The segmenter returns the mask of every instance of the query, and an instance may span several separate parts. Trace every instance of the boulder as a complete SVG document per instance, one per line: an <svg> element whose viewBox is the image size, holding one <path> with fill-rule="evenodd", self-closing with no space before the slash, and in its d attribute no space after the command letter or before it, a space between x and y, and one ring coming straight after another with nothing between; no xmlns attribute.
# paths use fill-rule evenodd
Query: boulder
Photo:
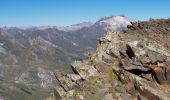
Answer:
<svg viewBox="0 0 170 100"><path fill-rule="evenodd" d="M80 61L75 61L72 65L72 67L73 71L81 76L81 78L86 80L87 79L92 76L99 76L99 72L93 67L95 66L87 65L85 64Z"/></svg>

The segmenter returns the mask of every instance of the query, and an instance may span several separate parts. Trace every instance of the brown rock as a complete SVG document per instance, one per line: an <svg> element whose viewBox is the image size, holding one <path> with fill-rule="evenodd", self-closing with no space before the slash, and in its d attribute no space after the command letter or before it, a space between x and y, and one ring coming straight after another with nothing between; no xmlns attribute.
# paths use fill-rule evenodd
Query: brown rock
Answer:
<svg viewBox="0 0 170 100"><path fill-rule="evenodd" d="M166 80L165 74L165 70L164 70L156 65L152 65L148 66L151 67L154 73L153 72L153 76L154 76L156 81L159 83L164 83Z"/></svg>
<svg viewBox="0 0 170 100"><path fill-rule="evenodd" d="M170 84L170 67L169 67L167 68L166 69L166 79Z"/></svg>
<svg viewBox="0 0 170 100"><path fill-rule="evenodd" d="M142 76L146 79L150 81L153 81L152 75L150 74L142 74Z"/></svg>
<svg viewBox="0 0 170 100"><path fill-rule="evenodd" d="M170 96L170 91L166 90L159 85L153 82L147 81L135 75L127 73L128 72L123 72L127 74L125 75L128 75L128 77L132 77L135 81L136 82L135 85L136 89L139 91L140 95L141 95L149 99L150 100L169 100Z"/></svg>
<svg viewBox="0 0 170 100"><path fill-rule="evenodd" d="M56 78L58 81L60 86L63 87L64 90L67 91L68 91L77 87L78 87L78 84L77 83L72 81L71 77L67 77L70 76L65 73L60 71L56 71L55 74Z"/></svg>
<svg viewBox="0 0 170 100"><path fill-rule="evenodd" d="M98 64L95 65L95 67L100 73L105 74L107 73L107 69L105 68L103 64L98 63Z"/></svg>
<svg viewBox="0 0 170 100"><path fill-rule="evenodd" d="M137 98L137 100L150 100L146 98L146 97L139 95Z"/></svg>
<svg viewBox="0 0 170 100"><path fill-rule="evenodd" d="M136 90L133 82L129 82L126 87L127 92L131 94L135 94L133 93L136 92Z"/></svg>
<svg viewBox="0 0 170 100"><path fill-rule="evenodd" d="M164 83L166 81L165 74L164 70L160 68L157 68L159 69L155 71L156 76L159 83Z"/></svg>

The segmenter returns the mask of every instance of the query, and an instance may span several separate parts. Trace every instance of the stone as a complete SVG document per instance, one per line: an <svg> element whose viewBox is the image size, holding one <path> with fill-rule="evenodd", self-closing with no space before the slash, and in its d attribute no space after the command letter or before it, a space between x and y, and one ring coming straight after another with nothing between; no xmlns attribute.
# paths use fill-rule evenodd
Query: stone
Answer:
<svg viewBox="0 0 170 100"><path fill-rule="evenodd" d="M67 74L63 72L59 71L56 71L55 74L56 78L58 81L60 86L62 86L65 91L68 91L74 88L78 87L78 85L75 81L74 83L71 78L67 77Z"/></svg>
<svg viewBox="0 0 170 100"><path fill-rule="evenodd" d="M140 56L139 58L142 63L145 64L152 62L151 61L149 58L149 57L144 56Z"/></svg>
<svg viewBox="0 0 170 100"><path fill-rule="evenodd" d="M154 81L151 74L142 74L142 78L143 77L148 80L150 81Z"/></svg>
<svg viewBox="0 0 170 100"><path fill-rule="evenodd" d="M107 73L107 69L106 69L104 64L98 63L95 65L95 67L98 71L99 72L103 74L106 74Z"/></svg>
<svg viewBox="0 0 170 100"><path fill-rule="evenodd" d="M126 93L125 93L121 95L122 99L123 100L132 100L132 99L131 95L130 95Z"/></svg>
<svg viewBox="0 0 170 100"><path fill-rule="evenodd" d="M149 66L153 71L153 75L155 79L158 83L164 83L166 80L165 74L165 70L164 70L156 65L151 65Z"/></svg>
<svg viewBox="0 0 170 100"><path fill-rule="evenodd" d="M113 88L116 88L117 86L121 85L121 82L117 80L114 80L111 84Z"/></svg>
<svg viewBox="0 0 170 100"><path fill-rule="evenodd" d="M106 96L105 94L104 100L114 100L112 94L107 94Z"/></svg>
<svg viewBox="0 0 170 100"><path fill-rule="evenodd" d="M136 90L133 82L129 82L126 86L126 89L128 93L133 94L134 94L135 91L136 93Z"/></svg>
<svg viewBox="0 0 170 100"><path fill-rule="evenodd" d="M161 87L161 86L155 83L150 82L143 79L137 76L132 75L132 76L136 81L137 83L135 85L140 94L145 97L149 99L150 100L168 100L170 97L170 91L165 90L162 88Z"/></svg>
<svg viewBox="0 0 170 100"><path fill-rule="evenodd" d="M75 82L80 81L82 79L79 75L73 74L67 74L67 78L68 77Z"/></svg>
<svg viewBox="0 0 170 100"><path fill-rule="evenodd" d="M150 70L151 69L140 66L127 66L122 68L124 68L124 69L129 71L134 70L138 70L144 72L146 72Z"/></svg>
<svg viewBox="0 0 170 100"><path fill-rule="evenodd" d="M66 96L66 91L61 87L58 86L54 88L54 95L56 100L62 100L62 98Z"/></svg>
<svg viewBox="0 0 170 100"><path fill-rule="evenodd" d="M160 83L164 83L166 81L165 72L163 69L159 68L156 69L158 70L155 70L156 77L158 82Z"/></svg>
<svg viewBox="0 0 170 100"><path fill-rule="evenodd" d="M158 62L157 65L159 67L165 67L165 64L163 63Z"/></svg>
<svg viewBox="0 0 170 100"><path fill-rule="evenodd" d="M92 76L99 76L99 75L98 71L93 67L95 66L87 65L86 65L79 61L75 61L72 65L73 71L75 71L75 73L78 73L83 79L87 79Z"/></svg>
<svg viewBox="0 0 170 100"><path fill-rule="evenodd" d="M166 69L166 79L170 84L170 67L169 67L167 68Z"/></svg>
<svg viewBox="0 0 170 100"><path fill-rule="evenodd" d="M79 97L80 100L83 100L84 98L83 94L82 96L81 94Z"/></svg>
<svg viewBox="0 0 170 100"><path fill-rule="evenodd" d="M146 98L146 97L139 95L137 98L137 100L150 100Z"/></svg>
<svg viewBox="0 0 170 100"><path fill-rule="evenodd" d="M165 56L153 51L149 51L148 54L149 57L153 64L154 63L158 61L161 61L162 62L166 60L166 57Z"/></svg>

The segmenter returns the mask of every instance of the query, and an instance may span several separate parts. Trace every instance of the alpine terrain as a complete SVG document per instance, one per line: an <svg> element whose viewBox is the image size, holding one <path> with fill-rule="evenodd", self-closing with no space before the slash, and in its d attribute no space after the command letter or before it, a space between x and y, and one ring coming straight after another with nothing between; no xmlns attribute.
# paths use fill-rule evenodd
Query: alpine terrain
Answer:
<svg viewBox="0 0 170 100"><path fill-rule="evenodd" d="M53 92L53 88L57 83L53 74L53 70L60 70L64 71L68 73L73 73L69 65L72 61L79 60L81 61L88 55L87 52L91 52L96 50L96 42L98 38L102 36L105 31L109 29L113 29L119 31L125 30L127 26L131 24L129 19L123 16L113 16L109 17L102 18L95 23L87 22L82 23L64 27L51 26L33 27L4 27L0 28L0 99L15 100L42 100L42 98L46 98L50 96Z"/></svg>
<svg viewBox="0 0 170 100"><path fill-rule="evenodd" d="M150 19L150 21L133 22L127 26L128 29L121 32L110 29L104 34L104 36L97 40L97 48L96 52L89 54L88 58L82 61L78 60L72 63L71 66L74 73L70 74L59 70L55 71L55 75L58 83L54 91L54 95L49 98L49 100L103 100L170 100L170 38L170 19ZM109 20L101 21L105 23L110 22L110 18Z"/></svg>

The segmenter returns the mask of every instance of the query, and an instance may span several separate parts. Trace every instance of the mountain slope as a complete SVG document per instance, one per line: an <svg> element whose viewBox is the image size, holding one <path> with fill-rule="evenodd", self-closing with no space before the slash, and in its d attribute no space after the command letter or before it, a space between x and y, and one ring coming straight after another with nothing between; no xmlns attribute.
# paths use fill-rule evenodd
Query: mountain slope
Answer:
<svg viewBox="0 0 170 100"><path fill-rule="evenodd" d="M14 27L8 28L4 28L0 29L0 84L1 82L0 89L0 96L2 96L14 100L21 100L24 98L28 98L24 100L32 100L37 94L41 95L38 100L43 98L49 95L55 83L54 79L55 79L52 72L54 69L58 69L66 71L72 74L71 68L69 65L71 61L77 60L81 60L85 58L85 53L89 51L94 51L96 48L96 42L97 38L101 37L106 30L106 26L101 25L97 25L97 21L96 23L92 25L88 23L84 23L70 26L68 31L62 31L55 27L42 27L20 28ZM118 23L120 28L116 27L119 31L126 28L121 26L124 22L122 23ZM116 21L113 17L109 17L102 20L114 19L111 21ZM19 95L16 98L15 95Z"/></svg>

